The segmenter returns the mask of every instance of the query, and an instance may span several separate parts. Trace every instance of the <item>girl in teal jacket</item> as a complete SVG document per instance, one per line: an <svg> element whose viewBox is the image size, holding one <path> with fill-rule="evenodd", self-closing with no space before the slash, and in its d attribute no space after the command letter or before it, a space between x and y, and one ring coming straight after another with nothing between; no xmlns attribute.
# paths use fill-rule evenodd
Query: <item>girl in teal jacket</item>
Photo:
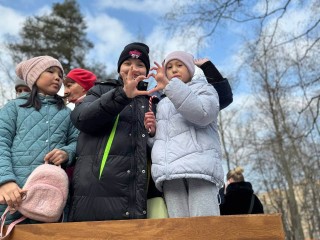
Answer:
<svg viewBox="0 0 320 240"><path fill-rule="evenodd" d="M21 195L23 192L22 188L31 172L38 166L47 161L52 164L66 166L71 162L75 155L75 151L78 132L69 119L70 109L65 106L62 98L57 94L62 84L63 73L63 69L59 61L49 56L38 56L22 62L17 65L16 70L18 77L24 80L28 86L32 89L30 93L24 93L17 98L8 102L0 111L0 214L2 215L8 204L13 211L22 201ZM17 212L12 215L7 216L6 224L22 216Z"/></svg>

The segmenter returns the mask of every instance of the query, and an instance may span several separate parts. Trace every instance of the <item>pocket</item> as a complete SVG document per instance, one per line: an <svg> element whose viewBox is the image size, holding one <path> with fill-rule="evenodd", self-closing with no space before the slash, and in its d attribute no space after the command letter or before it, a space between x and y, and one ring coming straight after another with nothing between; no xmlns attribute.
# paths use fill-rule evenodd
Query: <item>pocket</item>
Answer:
<svg viewBox="0 0 320 240"><path fill-rule="evenodd" d="M92 160L97 156L92 155L88 155L86 156L82 156L78 157L74 170L73 175L73 179L72 181L75 189L89 189L90 187L90 182L91 184L94 178L94 180L99 176L95 177L95 174L92 169L93 169L93 165L94 161Z"/></svg>

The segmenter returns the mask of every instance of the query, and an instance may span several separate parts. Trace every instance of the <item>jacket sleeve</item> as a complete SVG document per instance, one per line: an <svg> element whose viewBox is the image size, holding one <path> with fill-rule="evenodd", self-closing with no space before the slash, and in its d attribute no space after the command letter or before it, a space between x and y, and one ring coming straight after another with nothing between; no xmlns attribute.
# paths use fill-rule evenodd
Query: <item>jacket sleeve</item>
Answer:
<svg viewBox="0 0 320 240"><path fill-rule="evenodd" d="M164 90L166 95L171 101L174 105L177 111L187 120L199 126L206 126L212 122L216 121L219 111L219 101L217 93L212 86L204 81L198 83L197 89L195 92L186 84L177 78L172 78Z"/></svg>
<svg viewBox="0 0 320 240"><path fill-rule="evenodd" d="M78 129L72 124L71 120L69 120L67 135L67 141L66 146L61 148L61 150L63 150L67 152L68 154L68 162L65 163L64 166L66 165L67 166L72 165L72 164L75 159L76 152L76 148L77 140L79 133Z"/></svg>
<svg viewBox="0 0 320 240"><path fill-rule="evenodd" d="M0 185L13 181L16 182L16 177L13 171L11 157L11 149L16 130L16 125L17 113L14 102L11 101L5 105L0 111Z"/></svg>
<svg viewBox="0 0 320 240"><path fill-rule="evenodd" d="M203 71L206 78L208 82L209 83L215 88L217 92L219 97L219 101L220 109L221 110L225 108L230 105L233 101L233 95L231 87L227 78L223 78L219 71L211 61L208 61L203 64L200 67Z"/></svg>
<svg viewBox="0 0 320 240"><path fill-rule="evenodd" d="M116 117L116 116L133 100L127 97L121 86L115 87L108 85L104 85L98 84L89 90L86 97L84 98L82 102L77 105L71 114L71 120L76 127L77 128L82 131L89 134L95 134L104 129L108 123L113 123Z"/></svg>

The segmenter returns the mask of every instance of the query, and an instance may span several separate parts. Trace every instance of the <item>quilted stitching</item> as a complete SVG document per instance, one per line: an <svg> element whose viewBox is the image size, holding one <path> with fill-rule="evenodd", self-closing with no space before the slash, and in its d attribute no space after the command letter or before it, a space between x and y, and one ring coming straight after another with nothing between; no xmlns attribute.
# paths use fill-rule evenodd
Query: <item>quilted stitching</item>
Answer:
<svg viewBox="0 0 320 240"><path fill-rule="evenodd" d="M75 153L76 140L78 133L70 121L70 109L66 108L59 111L55 105L56 100L51 97L42 98L42 107L39 111L35 111L34 108L22 108L18 106L25 102L25 99L18 99L10 101L0 112L0 141L0 184L11 180L12 176L10 173L17 177L16 181L19 186L23 186L26 180L27 176L31 173L34 168L43 163L44 156L50 151L55 148L62 148L69 153L69 159L73 157ZM70 143L72 143L69 147L64 147ZM8 160L12 162L13 168Z"/></svg>

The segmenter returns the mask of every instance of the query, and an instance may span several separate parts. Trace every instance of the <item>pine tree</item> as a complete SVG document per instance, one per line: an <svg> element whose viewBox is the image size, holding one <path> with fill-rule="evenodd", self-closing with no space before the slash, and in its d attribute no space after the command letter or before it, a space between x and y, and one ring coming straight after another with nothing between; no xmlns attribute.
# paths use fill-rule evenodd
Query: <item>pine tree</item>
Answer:
<svg viewBox="0 0 320 240"><path fill-rule="evenodd" d="M86 31L87 27L85 23L84 18L80 12L80 8L76 0L66 0L61 3L53 3L52 12L50 15L36 16L30 17L26 20L20 33L21 41L20 43L10 43L8 46L12 52L14 62L18 62L26 58L43 55L49 55L58 59L63 65L65 72L67 72L76 67L99 70L104 71L100 63L95 66L85 65L85 55L93 47L93 43L86 38ZM97 75L101 76L101 72Z"/></svg>

